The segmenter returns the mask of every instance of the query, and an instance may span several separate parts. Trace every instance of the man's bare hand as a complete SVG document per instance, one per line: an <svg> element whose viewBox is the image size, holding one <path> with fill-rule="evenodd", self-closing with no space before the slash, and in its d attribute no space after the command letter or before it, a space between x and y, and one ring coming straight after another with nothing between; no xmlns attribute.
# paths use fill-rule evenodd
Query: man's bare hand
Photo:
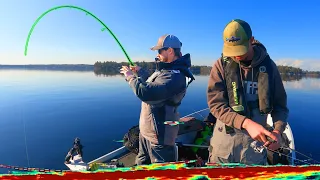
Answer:
<svg viewBox="0 0 320 180"><path fill-rule="evenodd" d="M137 66L130 66L130 68L133 72L137 73L141 68L142 67L135 65Z"/></svg>
<svg viewBox="0 0 320 180"><path fill-rule="evenodd" d="M275 130L271 133L275 135L277 140L274 140L277 142L271 143L272 142L267 142L266 147L269 147L267 148L274 151L280 148L281 136L279 131Z"/></svg>
<svg viewBox="0 0 320 180"><path fill-rule="evenodd" d="M133 72L126 66L122 66L121 70L120 68L120 73L125 75L125 77L127 77L133 75Z"/></svg>
<svg viewBox="0 0 320 180"><path fill-rule="evenodd" d="M244 120L242 127L247 130L247 131L249 134L253 139L264 143L264 147L265 146L271 143L267 140L266 136L268 136L272 139L278 142L278 138L273 134L267 130L262 126L259 124L255 122L248 118Z"/></svg>

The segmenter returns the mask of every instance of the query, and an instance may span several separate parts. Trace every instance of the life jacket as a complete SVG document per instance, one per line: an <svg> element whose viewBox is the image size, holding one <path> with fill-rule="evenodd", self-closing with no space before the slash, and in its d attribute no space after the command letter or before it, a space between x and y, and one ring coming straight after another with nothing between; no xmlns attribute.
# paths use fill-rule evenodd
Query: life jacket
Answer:
<svg viewBox="0 0 320 180"><path fill-rule="evenodd" d="M259 65L253 68L254 73L252 78L258 77L258 101L251 101L247 102L245 97L245 93L242 70L241 71L240 63L236 62L229 57L224 57L222 53L221 61L224 71L225 83L227 90L229 105L233 110L240 114L245 116L250 117L250 109L255 108L259 108L261 114L267 114L271 112L273 108L273 93L274 85L273 68L271 63L272 61L268 54L265 58Z"/></svg>

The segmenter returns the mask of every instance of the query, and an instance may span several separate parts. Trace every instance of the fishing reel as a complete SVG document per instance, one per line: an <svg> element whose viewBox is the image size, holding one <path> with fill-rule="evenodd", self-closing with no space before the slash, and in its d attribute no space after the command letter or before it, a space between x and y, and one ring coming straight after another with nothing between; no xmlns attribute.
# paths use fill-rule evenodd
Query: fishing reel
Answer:
<svg viewBox="0 0 320 180"><path fill-rule="evenodd" d="M156 70L159 70L159 66L160 60L157 56L155 59Z"/></svg>
<svg viewBox="0 0 320 180"><path fill-rule="evenodd" d="M257 141L253 141L250 145L254 150L254 151L258 153L261 153L266 149L268 148L264 146L263 145L262 143ZM267 136L268 137L266 137L268 141L272 143L276 143L276 141L271 138Z"/></svg>
<svg viewBox="0 0 320 180"><path fill-rule="evenodd" d="M258 143L260 142L256 141L253 141L250 145L254 150L255 152L259 153L263 153L263 152L265 149L266 148L262 145Z"/></svg>

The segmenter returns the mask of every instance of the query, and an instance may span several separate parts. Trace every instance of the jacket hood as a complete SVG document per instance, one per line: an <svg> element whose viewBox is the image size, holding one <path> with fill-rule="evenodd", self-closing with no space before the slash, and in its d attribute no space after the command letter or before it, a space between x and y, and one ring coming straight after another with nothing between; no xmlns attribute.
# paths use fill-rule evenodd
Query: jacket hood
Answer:
<svg viewBox="0 0 320 180"><path fill-rule="evenodd" d="M174 61L170 63L160 62L158 62L159 68L159 70L165 69L166 70L180 70L184 75L193 80L195 80L194 76L193 75L190 70L191 65L191 61L190 54L188 53Z"/></svg>
<svg viewBox="0 0 320 180"><path fill-rule="evenodd" d="M266 56L268 56L267 50L263 44L256 40L255 40L252 45L253 46L254 54L251 64L252 65L246 66L242 63L240 62L242 68L253 68L259 65L265 60Z"/></svg>
<svg viewBox="0 0 320 180"><path fill-rule="evenodd" d="M257 41L253 43L253 47L255 55L251 64L251 65L253 68L259 65L265 60L266 56L268 56L267 50L263 44L258 41Z"/></svg>

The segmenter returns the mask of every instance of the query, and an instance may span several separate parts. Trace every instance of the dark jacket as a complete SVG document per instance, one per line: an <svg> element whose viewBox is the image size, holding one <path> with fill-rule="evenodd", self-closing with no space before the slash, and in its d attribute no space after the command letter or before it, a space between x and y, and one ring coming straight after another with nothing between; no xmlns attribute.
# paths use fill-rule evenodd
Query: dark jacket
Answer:
<svg viewBox="0 0 320 180"><path fill-rule="evenodd" d="M166 121L178 121L180 117L178 110L180 104L186 93L187 84L186 77L193 79L195 79L189 69L191 66L190 54L186 54L180 58L170 63L159 62L158 69L151 76L142 68L138 73L138 77L132 76L128 78L129 84L135 94L142 102L139 126L141 135L151 142L155 144L174 145L178 132L180 126L172 126L163 124Z"/></svg>
<svg viewBox="0 0 320 180"><path fill-rule="evenodd" d="M210 111L216 118L230 127L238 129L242 129L242 124L246 117L245 115L240 114L236 112L229 106L229 102L227 90L225 82L225 74L221 58L214 63L214 64L210 74L207 92L208 105L210 109ZM287 95L283 85L281 77L279 72L275 63L271 59L271 65L273 72L272 77L274 77L273 82L274 89L272 93L273 101L272 103L273 109L270 113L273 119L274 125L276 130L283 132L286 125L288 115L289 111L287 107ZM254 101L258 99L258 94L259 90L258 83L258 77L252 74L260 71L260 64L265 60L268 55L267 51L265 47L258 43L258 44L253 46L254 52L254 56L251 65L247 66L240 64L241 70L243 73L243 81L245 92L246 101ZM252 120L262 125L262 126L266 126L267 115L261 115L261 114L258 108L251 110Z"/></svg>

